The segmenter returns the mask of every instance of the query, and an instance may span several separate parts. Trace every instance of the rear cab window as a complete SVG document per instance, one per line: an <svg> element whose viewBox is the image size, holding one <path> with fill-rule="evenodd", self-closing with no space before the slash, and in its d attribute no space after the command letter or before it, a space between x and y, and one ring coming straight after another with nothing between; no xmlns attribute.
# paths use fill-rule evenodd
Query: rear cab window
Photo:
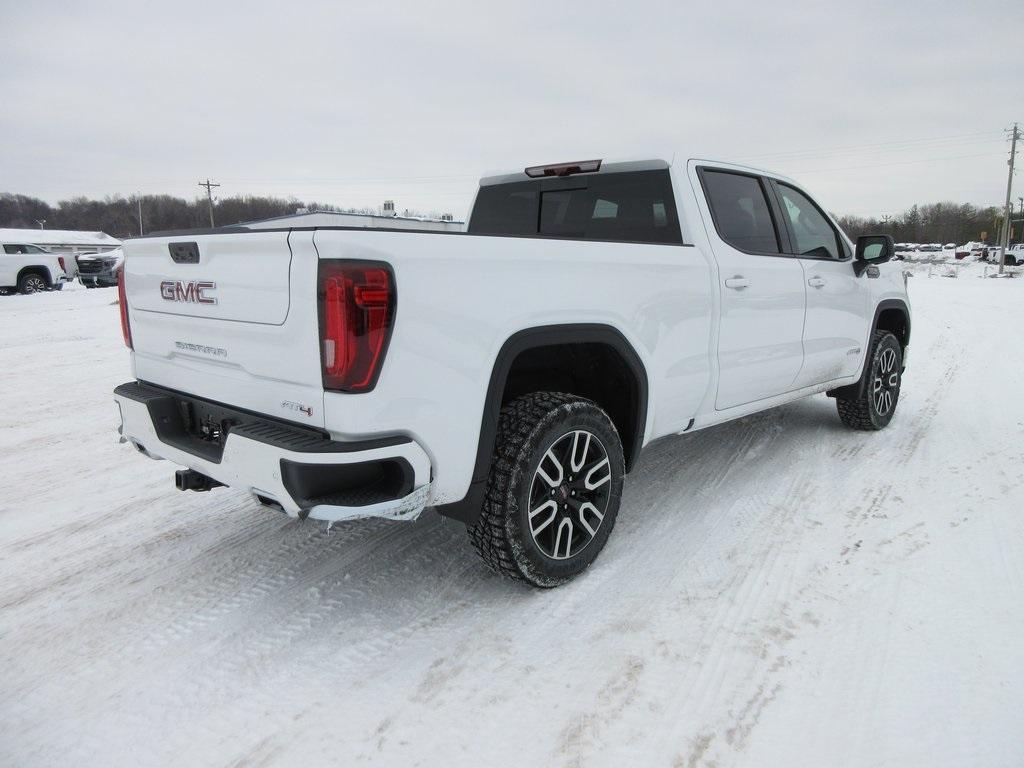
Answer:
<svg viewBox="0 0 1024 768"><path fill-rule="evenodd" d="M470 234L502 235L648 243L682 244L683 240L668 169L570 175L482 185L479 190L468 228Z"/></svg>

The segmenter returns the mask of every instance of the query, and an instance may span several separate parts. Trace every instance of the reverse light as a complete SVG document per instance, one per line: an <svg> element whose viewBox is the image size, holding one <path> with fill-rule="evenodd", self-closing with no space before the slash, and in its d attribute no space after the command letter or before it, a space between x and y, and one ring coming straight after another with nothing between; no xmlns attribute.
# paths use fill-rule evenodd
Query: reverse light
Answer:
<svg viewBox="0 0 1024 768"><path fill-rule="evenodd" d="M320 260L318 276L318 294L323 386L325 390L360 392L372 389L378 377L392 328L395 311L396 295L394 279L390 268L384 263Z"/></svg>
<svg viewBox="0 0 1024 768"><path fill-rule="evenodd" d="M118 290L118 299L120 313L121 327L125 345L131 350L133 347L126 296L125 279L125 270L123 265L117 272Z"/></svg>
<svg viewBox="0 0 1024 768"><path fill-rule="evenodd" d="M600 171L602 160L598 160L579 161L567 163L529 167L525 169L525 174L531 178L537 178L549 176L561 177L581 173L588 173Z"/></svg>

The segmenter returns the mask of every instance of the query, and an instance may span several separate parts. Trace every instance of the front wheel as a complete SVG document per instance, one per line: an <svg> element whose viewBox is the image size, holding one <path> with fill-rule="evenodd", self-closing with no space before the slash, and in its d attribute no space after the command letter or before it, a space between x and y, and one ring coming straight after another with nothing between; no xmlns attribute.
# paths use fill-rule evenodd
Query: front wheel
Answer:
<svg viewBox="0 0 1024 768"><path fill-rule="evenodd" d="M859 396L847 399L837 397L836 402L839 415L844 424L856 430L880 430L887 426L892 419L897 406L902 382L902 347L894 335L888 331L878 330L873 334L868 367L865 371Z"/></svg>
<svg viewBox="0 0 1024 768"><path fill-rule="evenodd" d="M471 541L487 565L498 574L539 587L555 587L578 575L594 561L608 539L616 519L625 471L623 452L618 432L605 411L590 401L569 394L540 392L521 396L501 409L496 440L483 509L477 522L468 529Z"/></svg>

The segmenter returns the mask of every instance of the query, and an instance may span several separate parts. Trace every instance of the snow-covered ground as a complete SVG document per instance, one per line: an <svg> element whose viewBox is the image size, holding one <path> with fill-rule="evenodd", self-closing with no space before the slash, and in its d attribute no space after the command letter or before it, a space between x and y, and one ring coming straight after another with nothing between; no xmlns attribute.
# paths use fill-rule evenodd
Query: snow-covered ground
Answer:
<svg viewBox="0 0 1024 768"><path fill-rule="evenodd" d="M823 396L650 447L627 482L618 524L608 547L588 574L564 588L540 593L501 581L476 561L461 527L429 513L414 523L300 524L258 507L241 492L178 493L168 463L148 461L117 442L113 386L130 378L112 289L0 298L0 468L0 764L23 766L197 765L680 766L1021 766L1024 751L1024 280L927 279L926 270L910 280L915 313L910 367L896 419L877 435L846 431Z"/></svg>

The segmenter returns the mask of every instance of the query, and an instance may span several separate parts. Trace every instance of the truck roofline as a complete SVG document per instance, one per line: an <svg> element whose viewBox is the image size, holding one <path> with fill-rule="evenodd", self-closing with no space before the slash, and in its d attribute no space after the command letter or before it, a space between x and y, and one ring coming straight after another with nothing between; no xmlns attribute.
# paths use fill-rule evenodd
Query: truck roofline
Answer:
<svg viewBox="0 0 1024 768"><path fill-rule="evenodd" d="M677 161L677 155L670 160L659 158L643 158L602 160L599 170L586 173L586 176L635 171L670 169ZM687 157L684 163L705 163L728 168L735 170L767 175L796 184L794 180L770 169L701 155ZM524 168L519 170L501 170L489 171L482 176L479 183L481 186L537 180L527 175Z"/></svg>
<svg viewBox="0 0 1024 768"><path fill-rule="evenodd" d="M671 163L663 159L632 159L628 160L614 160L610 161L602 160L600 168L596 171L586 173L587 176L634 171L657 170L663 170L671 167ZM480 180L480 186L487 186L525 181L535 181L539 179L526 175L525 168L518 170L494 171L486 173Z"/></svg>

